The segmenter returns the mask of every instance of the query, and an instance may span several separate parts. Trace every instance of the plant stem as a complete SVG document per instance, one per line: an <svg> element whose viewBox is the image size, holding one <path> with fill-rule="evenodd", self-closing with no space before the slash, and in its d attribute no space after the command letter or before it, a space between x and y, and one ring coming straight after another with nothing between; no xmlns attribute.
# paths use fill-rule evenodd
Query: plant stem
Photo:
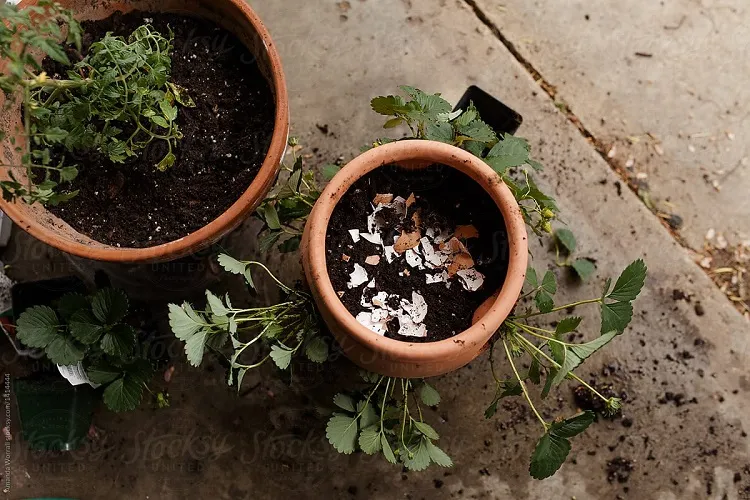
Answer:
<svg viewBox="0 0 750 500"><path fill-rule="evenodd" d="M516 319L523 319L559 311L578 306L593 303L600 303L602 299L600 297L595 299L590 299L577 302L556 307L545 313L541 312L537 312L524 315L520 316L513 316L509 319L515 320Z"/></svg>
<svg viewBox="0 0 750 500"><path fill-rule="evenodd" d="M526 400L534 413L542 425L546 434L546 430L547 432L548 425L544 418L539 414L532 401L530 397L527 389L525 384L521 378L514 363L509 349L505 340L502 340L504 346L507 358L509 361L513 371L521 387Z"/></svg>

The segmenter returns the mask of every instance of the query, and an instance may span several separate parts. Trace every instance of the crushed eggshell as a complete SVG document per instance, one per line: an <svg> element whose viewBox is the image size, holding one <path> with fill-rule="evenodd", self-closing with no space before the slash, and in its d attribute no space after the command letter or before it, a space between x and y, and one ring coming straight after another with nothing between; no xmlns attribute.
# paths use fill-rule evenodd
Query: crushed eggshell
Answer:
<svg viewBox="0 0 750 500"><path fill-rule="evenodd" d="M397 257L397 253L395 251L393 246L389 246L383 246L384 254L385 257L387 262L390 263Z"/></svg>
<svg viewBox="0 0 750 500"><path fill-rule="evenodd" d="M405 299L401 299L400 303L402 308L410 317L414 323L422 323L426 317L428 308L427 304L422 295L415 291L412 291L412 298L411 302Z"/></svg>
<svg viewBox="0 0 750 500"><path fill-rule="evenodd" d="M454 233L454 237L460 239L465 239L463 240L474 238L479 238L479 233L474 225L458 225Z"/></svg>
<svg viewBox="0 0 750 500"><path fill-rule="evenodd" d="M422 324L417 324L412 320L408 314L398 314L399 324L399 328L398 333L403 336L418 337L426 337L427 335L426 325Z"/></svg>
<svg viewBox="0 0 750 500"><path fill-rule="evenodd" d="M484 281L484 275L475 269L465 269L457 272L462 285L467 291L476 291L483 285Z"/></svg>
<svg viewBox="0 0 750 500"><path fill-rule="evenodd" d="M382 205L388 204L392 202L394 198L394 195L390 193L386 193L388 194L376 194L375 198L374 198L372 203L377 206L377 205L384 204Z"/></svg>
<svg viewBox="0 0 750 500"><path fill-rule="evenodd" d="M370 255L372 256L368 256L365 260L365 263L369 265L376 266L380 263L381 257L378 255Z"/></svg>
<svg viewBox="0 0 750 500"><path fill-rule="evenodd" d="M368 283L367 288L375 288L375 280L374 278Z"/></svg>
<svg viewBox="0 0 750 500"><path fill-rule="evenodd" d="M377 307L384 308L386 307L386 302L388 299L389 295L387 292L381 291L372 298L372 305Z"/></svg>
<svg viewBox="0 0 750 500"><path fill-rule="evenodd" d="M384 336L387 331L387 320L374 320L375 312L365 311L361 311L356 317L358 322L372 331L377 334Z"/></svg>
<svg viewBox="0 0 750 500"><path fill-rule="evenodd" d="M415 249L408 249L405 253L405 259L408 265L414 268L419 269L424 269L424 266L422 264L422 260L418 253Z"/></svg>
<svg viewBox="0 0 750 500"><path fill-rule="evenodd" d="M473 259L470 254L466 252L462 252L455 255L452 261L448 267L448 275L451 276L455 275L458 271L462 270L466 270L470 269L474 267L474 263Z"/></svg>
<svg viewBox="0 0 750 500"><path fill-rule="evenodd" d="M421 236L421 232L417 230L408 233L402 230L401 234L398 238L394 244L394 250L399 254L403 253L407 250L418 246L420 242Z"/></svg>
<svg viewBox="0 0 750 500"><path fill-rule="evenodd" d="M443 283L447 282L449 278L449 274L445 271L440 272L442 273L430 274L426 274L426 284Z"/></svg>
<svg viewBox="0 0 750 500"><path fill-rule="evenodd" d="M425 264L428 268L434 269L442 267L448 260L451 257L445 253L436 251L427 237L423 237L420 241Z"/></svg>
<svg viewBox="0 0 750 500"><path fill-rule="evenodd" d="M354 243L356 243L360 241L360 231L357 229L352 229L348 231L351 236Z"/></svg>
<svg viewBox="0 0 750 500"><path fill-rule="evenodd" d="M354 269L350 275L350 280L347 284L348 288L354 288L359 286L368 281L368 276L367 272L363 267L356 263L354 265Z"/></svg>
<svg viewBox="0 0 750 500"><path fill-rule="evenodd" d="M380 233L361 233L361 237L368 241L368 242L372 243L376 245L382 245L382 238Z"/></svg>

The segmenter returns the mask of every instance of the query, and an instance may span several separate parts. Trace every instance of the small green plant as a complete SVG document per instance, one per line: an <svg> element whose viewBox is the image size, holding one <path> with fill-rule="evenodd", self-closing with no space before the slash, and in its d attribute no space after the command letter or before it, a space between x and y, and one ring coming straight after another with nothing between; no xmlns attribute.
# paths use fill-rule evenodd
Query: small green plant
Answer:
<svg viewBox="0 0 750 500"><path fill-rule="evenodd" d="M387 377L361 371L361 376L367 385L364 389L350 393L338 393L332 401L338 409L329 419L326 429L327 439L339 453L349 454L359 449L370 456L380 452L387 461L393 464L401 463L409 470L422 471L432 463L446 468L453 465L449 456L434 443L440 438L433 427L424 421L423 407L436 407L440 401L439 393L425 381Z"/></svg>
<svg viewBox="0 0 750 500"><path fill-rule="evenodd" d="M149 361L141 357L138 348L138 339L135 330L125 322L129 306L127 296L120 290L105 287L89 297L75 293L65 295L57 301L54 308L44 305L31 307L22 313L17 322L17 338L27 347L43 349L47 358L53 363L63 366L74 366L83 369L90 383L104 386L103 399L108 409L118 412L134 410L139 404L143 393L153 375L153 370Z"/></svg>
<svg viewBox="0 0 750 500"><path fill-rule="evenodd" d="M229 364L228 385L237 385L238 390L247 371L258 368L270 360L283 370L290 369L293 357L303 353L312 362L321 363L327 360L329 349L325 339L321 335L320 320L312 299L309 294L286 286L280 281L261 263L252 261L239 261L223 253L219 258L219 263L227 272L243 276L248 286L254 290L253 268L260 268L272 278L285 296L280 303L271 306L241 309L233 307L228 294L221 298L206 290L207 310L195 310L190 303L169 304L169 320L173 333L185 343L185 351L189 362L194 366L200 366L207 348L219 353L231 339L233 354L227 360ZM253 357L251 362L243 362L245 357ZM260 354L252 348L260 347Z"/></svg>
<svg viewBox="0 0 750 500"><path fill-rule="evenodd" d="M16 145L17 152L22 153L20 165L1 165L10 170L10 180L0 182L5 199L21 198L28 203L37 202L54 205L72 198L78 192L60 188L77 178L79 168L68 160L71 153L97 152L115 163L124 163L157 139L167 145L167 153L155 167L163 171L172 166L176 159L173 149L182 135L177 125L178 105L191 107L195 105L186 90L170 82L173 35L165 37L148 24L137 28L127 39L111 34L92 44L85 58L80 57L82 29L70 12L54 2L40 1L38 5L21 9L9 4L0 5L0 17L6 21L0 27L0 58L7 63L7 71L0 76L0 89L13 98L6 101L8 107L20 101L23 120L21 134L26 139L24 146ZM65 79L52 79L46 74L35 56L35 51L68 68ZM19 181L12 171L19 168L26 170L26 183ZM61 42L67 42L73 48L67 52ZM69 53L75 53L78 62L71 61ZM64 37L60 24L67 26L67 33Z"/></svg>
<svg viewBox="0 0 750 500"><path fill-rule="evenodd" d="M561 267L568 267L579 277L581 281L585 281L595 272L596 268L594 261L588 258L574 258L573 256L577 247L577 242L573 232L564 228L556 230L553 234L556 257L556 264Z"/></svg>

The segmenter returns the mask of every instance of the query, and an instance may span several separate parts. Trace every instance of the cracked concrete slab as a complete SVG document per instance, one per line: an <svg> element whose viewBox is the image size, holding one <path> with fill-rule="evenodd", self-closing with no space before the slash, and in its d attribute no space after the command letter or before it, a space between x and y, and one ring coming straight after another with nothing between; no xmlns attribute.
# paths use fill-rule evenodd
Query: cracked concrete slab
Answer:
<svg viewBox="0 0 750 500"><path fill-rule="evenodd" d="M128 415L97 414L101 439L72 455L31 455L14 442L12 499L54 494L82 498L204 498L233 499L297 497L302 498L578 498L738 499L750 484L750 454L746 432L750 426L748 325L634 194L620 185L619 178L463 0L376 0L255 2L253 6L275 35L289 80L293 131L314 155L310 162L321 165L340 156L350 159L362 145L383 134L380 118L369 110L369 99L408 84L443 93L454 102L469 84L479 84L521 113L526 119L518 134L529 138L538 158L548 167L539 182L557 197L565 219L579 237L579 255L596 258L598 271L588 284L576 285L564 271L555 268L553 256L541 241L531 241L535 268L552 268L567 286L559 301L584 298L599 293L603 278L616 274L635 258L644 257L651 272L644 292L635 305L635 318L629 330L606 350L591 357L580 374L627 396L623 420L602 420L574 441L570 460L554 478L541 482L528 478L528 460L539 433L538 425L521 400L504 403L494 420L482 416L494 390L486 356L466 368L434 380L443 397L441 407L429 415L456 467L411 474L392 467L379 457L337 455L328 445L324 435L325 418L318 409L329 407L332 394L351 383L354 369L343 359L325 367L302 365L299 381L289 387L270 369L245 377L247 390L239 397L226 387L216 362L197 370L180 363L171 388L172 408L157 411L145 408ZM572 414L577 410L568 384L544 405L545 415ZM296 255L269 258L288 280L301 275ZM233 238L247 244L243 255L255 254L254 224L247 224ZM613 473L617 458L631 460L635 467L621 483ZM581 310L589 317L586 336L597 335L597 312ZM20 253L25 268L48 261L42 253L37 258ZM695 313L698 300L703 314Z"/></svg>
<svg viewBox="0 0 750 500"><path fill-rule="evenodd" d="M660 205L662 212L678 214L684 220L680 234L693 249L699 250L710 227L735 244L750 238L750 154L747 143L750 136L750 91L745 83L750 77L748 64L750 33L748 3L738 0L723 2L696 0L589 3L584 1L559 2L550 0L471 0L515 48L557 91L557 101L565 103L612 156L612 161L643 186L643 192Z"/></svg>

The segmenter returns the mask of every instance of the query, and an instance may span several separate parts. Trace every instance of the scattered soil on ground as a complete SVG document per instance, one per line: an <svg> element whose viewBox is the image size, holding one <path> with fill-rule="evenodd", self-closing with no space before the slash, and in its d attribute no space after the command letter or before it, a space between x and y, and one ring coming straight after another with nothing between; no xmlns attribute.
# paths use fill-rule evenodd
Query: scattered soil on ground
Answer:
<svg viewBox="0 0 750 500"><path fill-rule="evenodd" d="M471 326L472 315L479 305L502 286L507 271L508 259L508 240L503 217L489 195L475 182L463 173L442 165L435 165L423 171L409 171L390 166L378 169L356 182L342 198L333 212L326 237L327 267L335 290L344 292L340 299L354 316L365 309L359 303L366 285L348 289L347 284L356 262L365 268L369 279L375 278L375 293L382 291L410 300L414 290L422 294L429 308L424 323L427 329L427 337L406 337L396 334L399 325L388 324L387 337L410 342L428 342L450 338ZM416 195L416 202L409 207L406 220L410 221L413 213L419 210L423 228L438 227L452 232L459 226L473 225L478 231L478 237L465 240L466 246L475 263L475 269L485 275L484 285L476 291L470 292L462 287L455 275L451 280L451 288L446 288L445 283L426 284L426 276L437 271L429 269L420 270L406 264L404 253L389 264L384 257L375 266L365 264L365 259L372 255L382 255L381 247L363 240L354 245L349 229L357 229L367 233L367 216L373 212L372 202L377 194L390 194L407 198L412 192ZM409 271L409 275L402 275L405 268ZM348 261L341 259L346 254Z"/></svg>
<svg viewBox="0 0 750 500"><path fill-rule="evenodd" d="M84 23L84 56L92 43L102 38L109 32L126 37L147 20L159 32L166 35L170 28L174 33L171 81L187 89L197 106L193 108L179 107L178 125L184 136L177 146L175 165L166 172L159 172L154 165L168 153L164 141L155 141L136 158L124 164L114 164L97 152L76 155L80 173L72 186L80 192L73 200L49 209L77 230L103 243L125 247L147 247L179 239L199 229L226 211L251 184L262 164L271 141L275 111L273 95L254 58L240 41L228 32L207 21L178 15L135 12L125 15L118 13L105 20ZM43 65L50 76L64 75L66 69L47 59Z"/></svg>

